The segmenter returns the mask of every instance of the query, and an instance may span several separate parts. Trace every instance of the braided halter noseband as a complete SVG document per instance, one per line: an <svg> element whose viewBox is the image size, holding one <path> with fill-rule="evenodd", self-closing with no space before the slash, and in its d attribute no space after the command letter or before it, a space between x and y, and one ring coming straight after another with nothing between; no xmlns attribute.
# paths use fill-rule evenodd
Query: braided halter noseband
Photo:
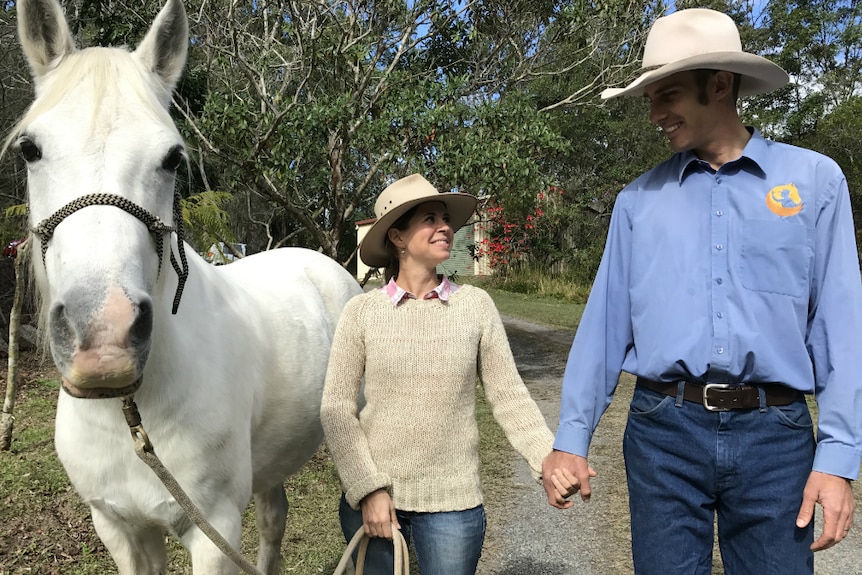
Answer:
<svg viewBox="0 0 862 575"><path fill-rule="evenodd" d="M178 284L172 307L172 314L176 314L188 273L188 268L184 245L184 237L179 193L174 193L173 214L175 226L167 226L156 216L120 195L97 193L80 197L67 204L32 228L31 232L40 238L42 257L44 263L48 244L56 228L65 218L83 208L96 205L115 206L125 211L146 225L154 241L159 260L159 274L162 266L163 236L172 232L176 232L179 254L179 263L169 245L171 264L178 276Z"/></svg>

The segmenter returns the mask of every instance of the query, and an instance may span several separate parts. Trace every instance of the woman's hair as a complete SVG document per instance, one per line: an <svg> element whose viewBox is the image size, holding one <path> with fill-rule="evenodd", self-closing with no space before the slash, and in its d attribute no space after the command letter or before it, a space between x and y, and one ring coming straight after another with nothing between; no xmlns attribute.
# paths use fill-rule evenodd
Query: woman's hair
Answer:
<svg viewBox="0 0 862 575"><path fill-rule="evenodd" d="M388 229L384 239L384 244L389 257L388 261L384 269L384 280L387 284L393 277L397 278L400 268L398 248L389 240ZM400 231L405 231L408 227L410 220L417 210L419 205L413 207L400 216L392 225L389 229L395 228Z"/></svg>

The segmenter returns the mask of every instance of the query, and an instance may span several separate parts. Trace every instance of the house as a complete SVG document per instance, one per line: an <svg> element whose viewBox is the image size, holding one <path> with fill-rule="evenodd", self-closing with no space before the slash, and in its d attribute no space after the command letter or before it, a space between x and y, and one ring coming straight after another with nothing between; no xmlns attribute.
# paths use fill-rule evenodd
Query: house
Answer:
<svg viewBox="0 0 862 575"><path fill-rule="evenodd" d="M474 221L466 224L456 232L453 243L453 248L449 259L438 267L438 272L451 275L462 276L490 275L491 271L487 256L476 259L472 256L475 252L475 247L483 238L485 233L480 223ZM358 244L362 241L376 219L372 218L355 222ZM357 277L361 282L370 268L357 258Z"/></svg>

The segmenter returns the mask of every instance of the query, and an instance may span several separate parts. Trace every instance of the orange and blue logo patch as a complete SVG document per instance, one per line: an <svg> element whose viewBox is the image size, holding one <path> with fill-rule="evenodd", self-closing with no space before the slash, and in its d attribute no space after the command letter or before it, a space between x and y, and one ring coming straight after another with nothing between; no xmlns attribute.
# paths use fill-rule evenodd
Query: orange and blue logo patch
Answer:
<svg viewBox="0 0 862 575"><path fill-rule="evenodd" d="M765 199L767 207L775 214L782 217L789 217L797 214L803 209L804 205L798 190L794 184L790 183L772 187L768 192Z"/></svg>

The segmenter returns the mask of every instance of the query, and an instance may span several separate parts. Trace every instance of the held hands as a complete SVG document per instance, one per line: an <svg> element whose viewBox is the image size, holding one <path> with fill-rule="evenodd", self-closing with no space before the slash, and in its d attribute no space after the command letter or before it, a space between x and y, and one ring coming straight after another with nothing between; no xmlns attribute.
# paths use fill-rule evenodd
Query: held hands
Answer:
<svg viewBox="0 0 862 575"><path fill-rule="evenodd" d="M364 497L360 502L360 506L363 518L363 526L365 533L372 537L378 537L393 540L392 527L393 523L396 528L400 529L400 525L397 519L394 505L388 492L384 489L379 489Z"/></svg>
<svg viewBox="0 0 862 575"><path fill-rule="evenodd" d="M561 509L566 509L574 505L568 498L579 491L584 502L588 501L591 495L590 478L598 475L588 464L586 458L565 452L554 450L544 460L542 466L542 475L543 485L548 497L548 502L551 506Z"/></svg>
<svg viewBox="0 0 862 575"><path fill-rule="evenodd" d="M845 538L852 527L855 504L850 481L844 478L815 471L811 472L803 493L803 499L796 522L797 527L803 528L809 524L814 515L816 502L820 504L823 510L823 530L821 535L811 546L811 551L819 551L833 546Z"/></svg>

